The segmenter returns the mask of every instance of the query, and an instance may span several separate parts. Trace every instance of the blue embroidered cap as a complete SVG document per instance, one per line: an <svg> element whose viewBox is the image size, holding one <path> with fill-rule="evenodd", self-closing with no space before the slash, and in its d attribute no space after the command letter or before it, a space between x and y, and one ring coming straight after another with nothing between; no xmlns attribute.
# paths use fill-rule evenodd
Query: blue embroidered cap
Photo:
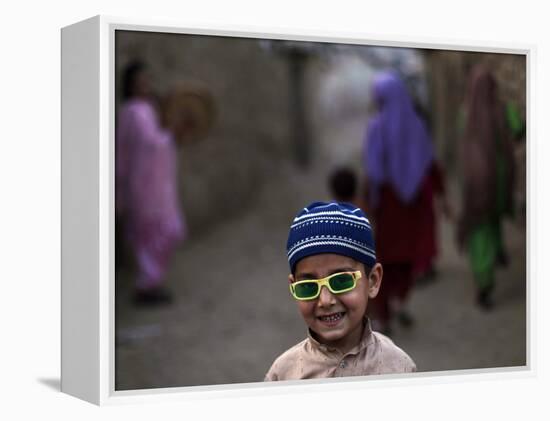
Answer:
<svg viewBox="0 0 550 421"><path fill-rule="evenodd" d="M315 202L300 211L292 222L287 243L287 252L291 273L294 273L296 263L304 257L324 253L332 253L346 256L363 263L368 267L373 267L376 262L375 246L372 229L368 218L361 209L347 203L331 202Z"/></svg>

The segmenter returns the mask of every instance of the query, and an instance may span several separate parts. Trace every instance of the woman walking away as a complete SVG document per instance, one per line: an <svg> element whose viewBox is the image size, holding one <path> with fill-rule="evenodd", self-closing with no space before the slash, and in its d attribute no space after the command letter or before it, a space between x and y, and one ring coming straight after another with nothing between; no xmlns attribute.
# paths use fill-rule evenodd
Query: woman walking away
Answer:
<svg viewBox="0 0 550 421"><path fill-rule="evenodd" d="M375 224L375 235L378 258L384 268L384 282L378 296L373 303L374 312L373 317L379 324L378 328L388 334L394 312L403 326L411 326L414 320L405 307L414 281L414 271L420 262L431 261L435 253L435 245L425 239L426 234L433 237L433 230L426 228L426 224L433 223L427 216L433 210L433 195L439 178L434 161L433 146L424 122L416 113L410 96L403 82L395 72L387 71L376 75L372 89L377 111L369 123L365 140L363 161L368 189L368 205Z"/></svg>
<svg viewBox="0 0 550 421"><path fill-rule="evenodd" d="M473 68L466 93L465 102L463 131L460 147L461 162L463 175L462 199L463 207L458 228L458 238L459 246L467 250L471 268L478 289L477 302L483 309L489 309L493 306L492 293L494 288L495 266L505 256L501 228L503 216L512 214L513 208L512 200L513 196L514 166L511 133L507 126L505 106L499 101L496 80L490 72L482 66Z"/></svg>

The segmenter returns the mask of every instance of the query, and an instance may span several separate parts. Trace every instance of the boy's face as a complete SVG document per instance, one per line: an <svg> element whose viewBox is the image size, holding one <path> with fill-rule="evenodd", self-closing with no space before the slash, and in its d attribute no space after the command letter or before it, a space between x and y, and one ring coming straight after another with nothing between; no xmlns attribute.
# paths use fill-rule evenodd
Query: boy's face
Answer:
<svg viewBox="0 0 550 421"><path fill-rule="evenodd" d="M313 300L297 301L300 313L309 327L316 334L318 341L346 352L359 343L362 333L362 321L366 311L369 298L373 298L377 295L382 275L381 264L376 264L371 273L370 281L363 264L351 258L336 254L321 254L306 257L297 263L294 276L289 274L289 282L293 282L308 279L320 279L339 272L361 271L362 277L357 281L357 285L353 290L340 294L333 294L323 285L319 297Z"/></svg>

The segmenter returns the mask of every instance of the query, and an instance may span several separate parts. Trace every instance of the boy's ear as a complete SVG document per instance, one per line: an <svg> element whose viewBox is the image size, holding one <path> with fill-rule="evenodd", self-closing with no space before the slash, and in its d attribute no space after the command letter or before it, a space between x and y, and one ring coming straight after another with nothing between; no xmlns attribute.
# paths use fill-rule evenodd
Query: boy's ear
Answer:
<svg viewBox="0 0 550 421"><path fill-rule="evenodd" d="M379 291L381 285L383 274L383 268L380 263L376 263L370 272L368 282L369 287L368 291L369 297L372 299L376 297Z"/></svg>
<svg viewBox="0 0 550 421"><path fill-rule="evenodd" d="M293 283L294 282L294 278L292 274L289 274L288 278L289 282L289 283Z"/></svg>

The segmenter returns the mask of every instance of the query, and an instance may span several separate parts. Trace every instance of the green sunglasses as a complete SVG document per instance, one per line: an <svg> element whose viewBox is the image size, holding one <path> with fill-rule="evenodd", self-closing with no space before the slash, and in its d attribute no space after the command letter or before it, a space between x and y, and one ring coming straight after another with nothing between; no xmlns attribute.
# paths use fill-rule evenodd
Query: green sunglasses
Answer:
<svg viewBox="0 0 550 421"><path fill-rule="evenodd" d="M336 273L324 278L316 280L304 280L295 282L290 284L290 291L294 298L298 300L312 300L317 298L320 294L322 286L326 286L332 294L338 294L344 293L354 289L357 285L357 281L361 278L361 271L356 271L352 272L344 272Z"/></svg>

